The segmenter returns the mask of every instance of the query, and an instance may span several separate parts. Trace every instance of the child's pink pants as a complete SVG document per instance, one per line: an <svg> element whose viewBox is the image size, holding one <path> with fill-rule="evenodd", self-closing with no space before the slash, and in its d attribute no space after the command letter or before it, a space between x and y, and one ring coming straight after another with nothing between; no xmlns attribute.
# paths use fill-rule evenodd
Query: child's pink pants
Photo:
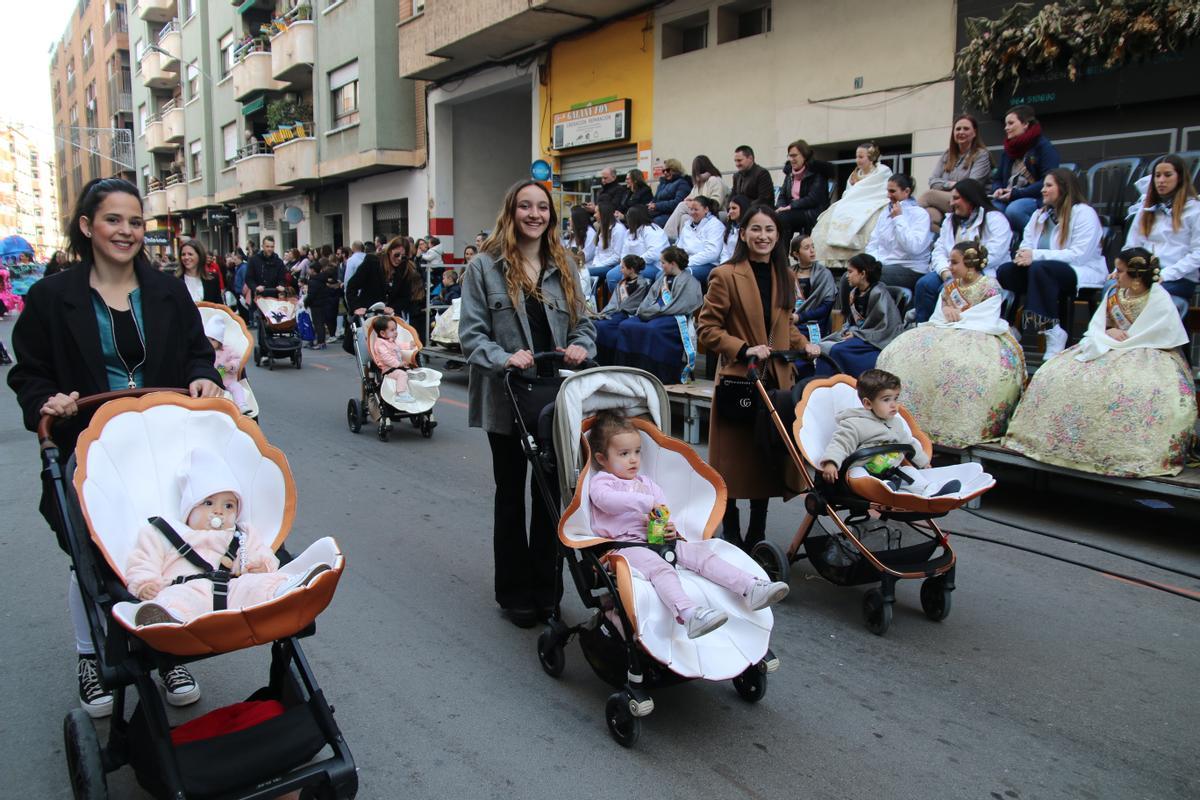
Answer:
<svg viewBox="0 0 1200 800"><path fill-rule="evenodd" d="M645 547L625 547L618 551L631 565L649 579L662 602L675 611L677 619L682 621L684 612L697 606L684 589L675 569L653 550ZM742 595L749 591L755 580L753 576L725 561L710 549L694 543L678 540L675 545L675 552L679 566L696 573L722 587Z"/></svg>

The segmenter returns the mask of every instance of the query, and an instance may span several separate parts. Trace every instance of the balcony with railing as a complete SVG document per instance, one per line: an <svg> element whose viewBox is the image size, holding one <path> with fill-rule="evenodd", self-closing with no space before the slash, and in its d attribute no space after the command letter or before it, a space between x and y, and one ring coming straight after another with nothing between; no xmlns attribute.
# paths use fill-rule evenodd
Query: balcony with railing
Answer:
<svg viewBox="0 0 1200 800"><path fill-rule="evenodd" d="M160 31L156 45L164 52L160 53L162 69L179 73L182 54L182 38L178 22L172 19Z"/></svg>
<svg viewBox="0 0 1200 800"><path fill-rule="evenodd" d="M167 89L179 83L179 74L168 70L163 66L163 60L170 56L163 56L155 50L146 49L140 61L141 71L143 84L148 88L155 89Z"/></svg>
<svg viewBox="0 0 1200 800"><path fill-rule="evenodd" d="M315 61L315 24L311 18L311 5L298 5L282 17L272 21L276 30L271 38L272 72L273 77L286 83L289 88L296 89L310 86L312 82L312 68Z"/></svg>
<svg viewBox="0 0 1200 800"><path fill-rule="evenodd" d="M275 157L275 179L277 183L292 186L300 186L317 182L317 143L313 123L298 123L275 130L269 134L273 141L273 150Z"/></svg>
<svg viewBox="0 0 1200 800"><path fill-rule="evenodd" d="M168 213L167 193L162 182L155 178L150 178L144 202L144 214L149 217L166 217Z"/></svg>
<svg viewBox="0 0 1200 800"><path fill-rule="evenodd" d="M128 34L128 24L127 13L124 5L117 5L105 22L104 27L104 40L107 44L115 34Z"/></svg>
<svg viewBox="0 0 1200 800"><path fill-rule="evenodd" d="M188 209L188 197L187 184L182 175L178 173L172 173L164 180L167 208L171 214L178 214Z"/></svg>
<svg viewBox="0 0 1200 800"><path fill-rule="evenodd" d="M177 16L176 0L139 0L136 10L140 19L149 22L164 22Z"/></svg>
<svg viewBox="0 0 1200 800"><path fill-rule="evenodd" d="M158 115L153 115L147 118L143 134L146 148L149 152L162 153L170 153L176 149L176 145L167 141L164 123Z"/></svg>
<svg viewBox="0 0 1200 800"><path fill-rule="evenodd" d="M184 110L177 99L172 99L160 107L159 116L162 121L164 140L173 143L182 143L185 137L185 115Z"/></svg>
<svg viewBox="0 0 1200 800"><path fill-rule="evenodd" d="M272 78L272 60L270 40L262 38L248 39L234 51L234 61L231 71L235 100L242 101L254 94L266 91L282 91L287 85Z"/></svg>
<svg viewBox="0 0 1200 800"><path fill-rule="evenodd" d="M440 0L424 7L422 13L402 19L399 28L399 73L404 78L438 80L499 59L510 58L545 42L582 29L601 20L616 18L647 5L646 0Z"/></svg>
<svg viewBox="0 0 1200 800"><path fill-rule="evenodd" d="M277 191L281 188L276 181L275 170L275 156L269 146L257 140L240 148L235 162L237 185L237 197L245 197L260 193Z"/></svg>

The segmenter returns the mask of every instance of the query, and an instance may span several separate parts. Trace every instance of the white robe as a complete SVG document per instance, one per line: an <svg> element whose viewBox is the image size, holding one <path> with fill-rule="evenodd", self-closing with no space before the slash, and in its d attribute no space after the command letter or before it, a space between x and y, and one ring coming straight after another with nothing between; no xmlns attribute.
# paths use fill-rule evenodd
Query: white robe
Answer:
<svg viewBox="0 0 1200 800"><path fill-rule="evenodd" d="M1125 350L1137 348L1168 350L1187 344L1189 338L1169 294L1158 283L1152 287L1147 304L1127 332L1128 337L1121 342L1107 335L1107 295L1093 316L1080 344L1076 360L1085 362L1095 360L1111 350Z"/></svg>

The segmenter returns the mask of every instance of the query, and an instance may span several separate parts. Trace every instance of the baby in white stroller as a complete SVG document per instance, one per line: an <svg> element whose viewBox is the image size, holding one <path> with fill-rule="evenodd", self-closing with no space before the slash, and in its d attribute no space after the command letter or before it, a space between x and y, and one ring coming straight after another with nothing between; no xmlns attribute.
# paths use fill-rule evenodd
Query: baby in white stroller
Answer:
<svg viewBox="0 0 1200 800"><path fill-rule="evenodd" d="M377 303L368 310L366 318L356 317L352 324L354 346L360 370L361 399L351 399L348 404L347 419L351 431L357 434L368 419L377 424L377 435L383 442L388 440L395 420L409 419L425 438L429 438L437 424L433 417L433 409L440 395L441 373L420 364L421 340L415 329L399 316L385 315L383 303Z"/></svg>

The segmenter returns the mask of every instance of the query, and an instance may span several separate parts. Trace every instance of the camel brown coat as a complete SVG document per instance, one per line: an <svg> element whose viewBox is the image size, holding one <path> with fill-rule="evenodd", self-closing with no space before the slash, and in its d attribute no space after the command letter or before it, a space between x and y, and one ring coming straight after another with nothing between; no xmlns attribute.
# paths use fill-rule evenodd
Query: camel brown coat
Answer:
<svg viewBox="0 0 1200 800"><path fill-rule="evenodd" d="M769 336L757 284L749 261L719 266L710 273L708 289L698 318L697 337L707 352L719 354L717 382L725 375L745 377L748 365L736 359L743 346L769 345L773 350L801 349L809 342L791 321L790 309L778 308L773 281ZM755 441L753 421L742 423L719 419L715 411L710 413L709 462L725 481L730 499L747 498L788 497L796 493L802 481L793 463L783 470L762 452ZM766 365L778 389L790 389L794 382L792 365L773 358Z"/></svg>

